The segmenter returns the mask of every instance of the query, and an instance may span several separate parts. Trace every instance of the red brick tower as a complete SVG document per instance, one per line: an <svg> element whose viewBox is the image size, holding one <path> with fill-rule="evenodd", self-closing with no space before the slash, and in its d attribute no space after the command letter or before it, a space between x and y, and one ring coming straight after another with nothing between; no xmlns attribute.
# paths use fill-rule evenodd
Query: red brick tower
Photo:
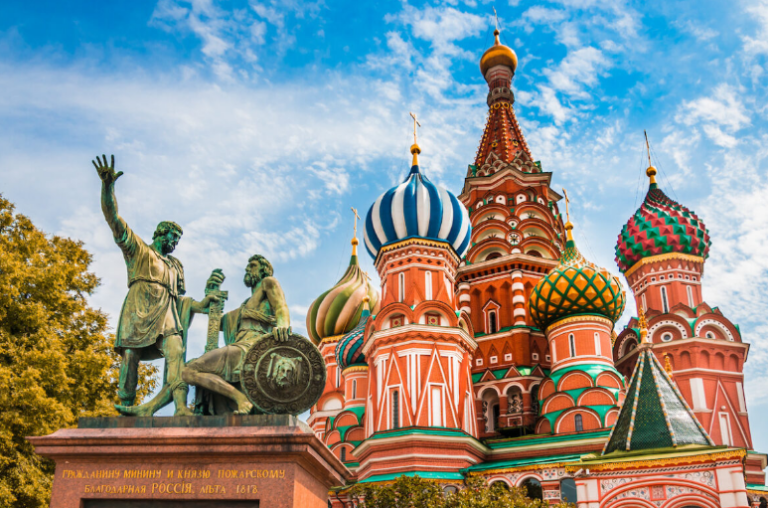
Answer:
<svg viewBox="0 0 768 508"><path fill-rule="evenodd" d="M617 261L631 288L638 308L643 310L648 319L648 338L653 352L671 373L672 378L699 421L716 444L752 449L752 440L743 387L743 369L750 346L743 342L738 328L716 308L702 301L702 278L710 244L708 230L694 212L666 196L655 181L656 169L651 165L647 171L651 183L643 203L623 228L616 247ZM638 359L639 321L633 317L615 341L613 352L616 367L628 380ZM748 483L764 484L764 475L757 454L749 454L747 459Z"/></svg>
<svg viewBox="0 0 768 508"><path fill-rule="evenodd" d="M478 422L481 437L495 436L502 427L511 434L532 432L537 416L538 387L551 363L547 340L527 314L526 304L532 289L540 279L556 266L564 245L564 230L557 203L562 197L550 188L551 173L542 172L540 164L533 160L514 113L514 95L510 86L517 64L517 57L511 49L501 44L496 30L494 44L481 58L480 69L488 84L488 119L474 164L470 165L460 199L468 208L473 229L470 248L456 276L459 308L471 316L471 325L479 346L472 370L476 393Z"/></svg>
<svg viewBox="0 0 768 508"><path fill-rule="evenodd" d="M366 218L365 243L374 259L382 284L381 310L365 325L365 337L362 353L367 359L369 377L365 413L366 439L353 451L359 463L357 473L359 481L381 481L400 474L418 474L423 477L453 481L461 477L459 470L481 461L482 450L476 439L477 433L470 368L476 344L468 331L467 316L459 316L454 301L455 277L460 258L467 250L470 233L468 216L462 204L448 191L431 183L420 171L417 156L420 148L415 144L410 148L415 158L410 173L403 183L383 194L372 206Z"/></svg>

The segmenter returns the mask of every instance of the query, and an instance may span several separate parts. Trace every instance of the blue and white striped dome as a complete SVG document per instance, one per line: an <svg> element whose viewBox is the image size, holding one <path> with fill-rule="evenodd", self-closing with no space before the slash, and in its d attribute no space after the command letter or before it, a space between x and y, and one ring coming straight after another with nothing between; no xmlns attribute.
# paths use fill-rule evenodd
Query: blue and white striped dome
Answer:
<svg viewBox="0 0 768 508"><path fill-rule="evenodd" d="M445 242L451 245L461 259L469 248L471 227L467 211L463 204L451 193L444 188L434 184L425 176L420 173L419 166L415 164L404 182L381 195L373 204L369 210L366 219L364 240L367 249L374 260L382 246L410 238L423 238Z"/></svg>

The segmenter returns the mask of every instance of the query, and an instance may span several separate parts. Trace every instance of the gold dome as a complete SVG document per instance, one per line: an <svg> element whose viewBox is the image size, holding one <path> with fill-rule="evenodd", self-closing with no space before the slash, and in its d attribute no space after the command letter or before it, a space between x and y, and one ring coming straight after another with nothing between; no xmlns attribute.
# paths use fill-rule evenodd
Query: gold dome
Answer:
<svg viewBox="0 0 768 508"><path fill-rule="evenodd" d="M513 74L516 69L518 61L516 54L512 49L500 43L499 36L499 29L494 30L495 41L494 45L485 52L481 58L480 63L480 68L483 76L485 76L488 70L493 67L499 65L504 65L511 68Z"/></svg>

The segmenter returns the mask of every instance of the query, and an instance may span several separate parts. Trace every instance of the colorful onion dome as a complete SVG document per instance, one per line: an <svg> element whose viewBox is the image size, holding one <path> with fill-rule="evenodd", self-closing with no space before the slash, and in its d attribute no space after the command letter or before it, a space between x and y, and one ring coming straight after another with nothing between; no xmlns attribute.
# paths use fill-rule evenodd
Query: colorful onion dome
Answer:
<svg viewBox="0 0 768 508"><path fill-rule="evenodd" d="M493 67L499 65L504 65L511 68L513 75L518 63L517 55L512 49L500 43L499 36L500 32L497 28L494 32L495 40L494 45L485 52L481 58L480 63L480 68L483 76L485 76L488 70Z"/></svg>
<svg viewBox="0 0 768 508"><path fill-rule="evenodd" d="M357 324L364 309L363 299L369 297L371 304L371 308L377 309L379 301L379 294L369 283L368 277L362 270L358 262L357 249L358 241L356 237L352 239L353 250L348 268L339 281L330 289L319 296L311 305L307 314L307 330L312 340L317 343L328 337L349 333Z"/></svg>
<svg viewBox="0 0 768 508"><path fill-rule="evenodd" d="M362 352L364 337L365 326L371 313L368 306L368 299L364 297L364 308L357 325L338 342L335 352L338 367L343 370L350 366L359 365L367 365L366 359Z"/></svg>
<svg viewBox="0 0 768 508"><path fill-rule="evenodd" d="M622 228L615 250L618 267L624 273L643 258L670 253L682 253L700 257L704 259L708 258L711 241L705 225L693 211L666 196L655 181L656 169L652 166L646 171L651 180L650 186L642 205Z"/></svg>
<svg viewBox="0 0 768 508"><path fill-rule="evenodd" d="M574 315L587 314L604 316L615 323L623 312L626 302L626 297L619 279L608 272L585 259L576 247L571 234L572 224L568 221L565 226L568 236L566 247L561 256L559 265L535 286L529 299L529 312L532 319L541 330L545 330L549 325L563 318Z"/></svg>
<svg viewBox="0 0 768 508"><path fill-rule="evenodd" d="M420 151L418 145L414 144L411 148L411 152L414 156L414 162L408 176L403 183L382 194L373 204L367 213L365 227L365 246L374 260L382 247L409 238L423 238L448 243L461 259L469 248L471 228L467 210L456 196L441 186L433 184L427 177L421 174L418 164L417 155Z"/></svg>

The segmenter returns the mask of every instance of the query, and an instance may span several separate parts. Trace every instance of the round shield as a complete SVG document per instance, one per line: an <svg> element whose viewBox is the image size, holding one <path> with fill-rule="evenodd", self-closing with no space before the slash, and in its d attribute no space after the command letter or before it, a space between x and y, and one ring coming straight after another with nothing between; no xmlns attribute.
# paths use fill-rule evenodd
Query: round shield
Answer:
<svg viewBox="0 0 768 508"><path fill-rule="evenodd" d="M264 336L247 351L241 370L242 389L259 413L274 414L287 414L298 415L310 409L320 398L326 382L326 372L325 363L317 347L306 338L293 332L285 342L279 342L271 335Z"/></svg>

